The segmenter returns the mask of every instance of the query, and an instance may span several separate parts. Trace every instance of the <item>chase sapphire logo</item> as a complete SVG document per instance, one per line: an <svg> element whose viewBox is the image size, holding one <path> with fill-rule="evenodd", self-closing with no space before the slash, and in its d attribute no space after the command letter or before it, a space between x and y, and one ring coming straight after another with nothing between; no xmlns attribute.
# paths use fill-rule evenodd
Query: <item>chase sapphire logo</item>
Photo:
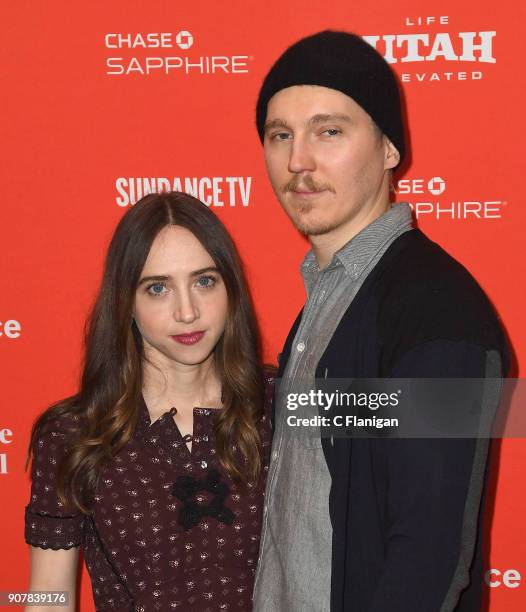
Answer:
<svg viewBox="0 0 526 612"><path fill-rule="evenodd" d="M434 177L428 181L428 188L430 192L434 195L438 195L442 194L445 190L446 186L445 182L442 178L438 177Z"/></svg>
<svg viewBox="0 0 526 612"><path fill-rule="evenodd" d="M176 36L176 44L182 49L189 49L193 44L193 37L191 33L185 30L179 32Z"/></svg>

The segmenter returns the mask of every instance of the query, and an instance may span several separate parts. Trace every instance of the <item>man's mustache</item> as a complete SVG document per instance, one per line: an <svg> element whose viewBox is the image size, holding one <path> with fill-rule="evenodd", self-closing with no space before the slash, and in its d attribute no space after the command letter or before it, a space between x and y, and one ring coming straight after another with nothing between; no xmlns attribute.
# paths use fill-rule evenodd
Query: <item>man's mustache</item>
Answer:
<svg viewBox="0 0 526 612"><path fill-rule="evenodd" d="M335 194L334 188L330 184L326 183L319 183L315 182L311 175L306 175L302 176L294 175L288 183L284 186L283 191L284 193L289 192L293 192L297 191L300 185L304 188L309 191L316 192L327 190Z"/></svg>

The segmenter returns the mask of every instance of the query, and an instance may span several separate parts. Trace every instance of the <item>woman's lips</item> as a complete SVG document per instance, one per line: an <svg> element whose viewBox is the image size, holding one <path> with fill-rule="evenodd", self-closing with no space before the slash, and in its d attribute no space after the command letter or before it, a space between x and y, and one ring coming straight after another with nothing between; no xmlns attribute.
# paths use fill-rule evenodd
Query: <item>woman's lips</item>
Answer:
<svg viewBox="0 0 526 612"><path fill-rule="evenodd" d="M198 331L192 333L184 334L180 334L171 336L174 340L182 344L187 345L193 345L201 340L205 333L204 331Z"/></svg>

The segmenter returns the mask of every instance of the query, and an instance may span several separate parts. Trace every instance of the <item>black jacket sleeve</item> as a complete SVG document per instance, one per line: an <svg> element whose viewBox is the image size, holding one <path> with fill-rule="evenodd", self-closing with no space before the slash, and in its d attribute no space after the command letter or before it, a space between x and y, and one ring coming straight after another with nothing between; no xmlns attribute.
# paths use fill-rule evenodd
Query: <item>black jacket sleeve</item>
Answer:
<svg viewBox="0 0 526 612"><path fill-rule="evenodd" d="M368 612L445 612L465 610L479 610L482 587L482 563L479 557L482 553L480 516L489 446L488 437L475 438L381 439L372 441L373 452L386 480L385 521L385 551L384 560ZM476 397L464 406L453 400L444 410L472 410L474 405L479 406L481 417L486 423L492 420L498 404L498 388L496 394L491 386L500 384L501 366L498 352L464 341L434 340L422 344L405 353L394 365L390 376L397 378L481 378Z"/></svg>

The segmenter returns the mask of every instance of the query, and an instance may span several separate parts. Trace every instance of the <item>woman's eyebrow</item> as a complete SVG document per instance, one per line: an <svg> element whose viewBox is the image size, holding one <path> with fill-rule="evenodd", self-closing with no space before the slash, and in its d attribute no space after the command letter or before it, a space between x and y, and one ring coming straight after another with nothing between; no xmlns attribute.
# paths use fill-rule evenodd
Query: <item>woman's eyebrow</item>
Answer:
<svg viewBox="0 0 526 612"><path fill-rule="evenodd" d="M210 266L191 272L191 276L197 276L206 273L210 272L214 272L219 273L219 271L217 267L214 266Z"/></svg>
<svg viewBox="0 0 526 612"><path fill-rule="evenodd" d="M172 276L166 275L153 275L151 276L146 276L140 279L138 285L139 286L144 283L150 281L163 281L170 280Z"/></svg>

